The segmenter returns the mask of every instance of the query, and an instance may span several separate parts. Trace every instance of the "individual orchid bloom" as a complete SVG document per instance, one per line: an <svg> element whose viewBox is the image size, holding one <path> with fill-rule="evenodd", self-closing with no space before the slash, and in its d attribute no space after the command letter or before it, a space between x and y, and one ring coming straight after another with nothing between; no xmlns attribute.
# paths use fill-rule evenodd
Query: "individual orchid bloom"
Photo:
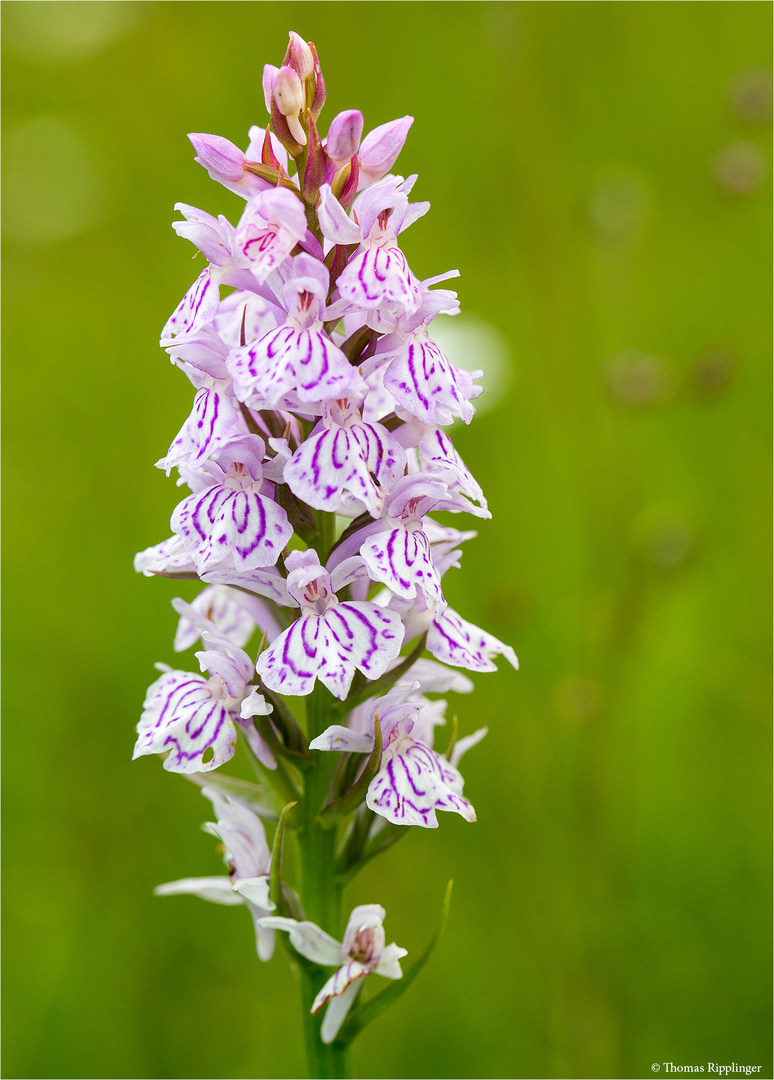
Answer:
<svg viewBox="0 0 774 1080"><path fill-rule="evenodd" d="M277 907L270 897L270 875L271 854L267 843L263 824L257 814L242 800L205 785L201 793L212 802L217 818L217 823L207 822L203 829L220 839L224 849L223 856L229 871L228 876L188 878L159 885L154 890L155 895L164 896L182 894L191 894L212 902L227 905L246 904L252 916L256 934L256 947L259 958L264 962L272 958L275 944L275 932L260 921Z"/></svg>
<svg viewBox="0 0 774 1080"><path fill-rule="evenodd" d="M296 245L305 238L307 231L305 211L299 198L285 187L269 189L249 200L237 228L237 238L240 253L246 260L256 280L262 282L283 263Z"/></svg>
<svg viewBox="0 0 774 1080"><path fill-rule="evenodd" d="M303 252L293 259L291 275L283 286L282 295L288 313L284 323L251 343L231 351L226 365L234 381L234 388L238 399L255 408L274 408L292 390L300 403L308 403L346 396L360 378L356 370L323 330L322 318L329 285L329 274L325 265Z"/></svg>
<svg viewBox="0 0 774 1080"><path fill-rule="evenodd" d="M338 602L330 573L320 565L315 551L293 552L285 559L288 591L293 602L301 608L301 616L257 658L256 670L268 688L279 693L302 696L311 693L317 678L339 699L346 699L356 669L372 680L378 678L399 653L403 636L403 629L399 615L367 601Z"/></svg>
<svg viewBox="0 0 774 1080"><path fill-rule="evenodd" d="M263 74L263 87L267 111L272 112L272 99L282 116L284 116L293 139L302 147L307 144L307 136L300 122L300 114L305 106L305 93L302 79L296 71L287 64L279 68L266 63Z"/></svg>
<svg viewBox="0 0 774 1080"><path fill-rule="evenodd" d="M253 715L267 715L273 708L249 685L253 679L253 666L249 656L229 641L187 604L179 600L174 602L175 609L190 622L199 627L206 649L196 654L202 671L208 673L210 677L172 669L163 663L155 666L163 673L149 688L144 704L144 710L137 727L138 735L133 757L169 752L164 762L164 769L183 773L204 772L217 768L233 756L237 737L237 724L241 726L255 753L269 767L276 767L273 757L251 724L241 724Z"/></svg>
<svg viewBox="0 0 774 1080"><path fill-rule="evenodd" d="M468 821L476 821L475 810L462 795L464 781L456 767L432 749L434 726L444 722L445 702L430 702L415 693L419 684L395 687L389 694L371 701L366 716L367 732L360 733L338 725L332 726L310 743L310 749L370 753L373 747L374 718L378 716L382 733L383 747L379 771L368 786L366 804L370 810L396 825L417 825L427 828L438 828L437 810L457 812Z"/></svg>
<svg viewBox="0 0 774 1080"><path fill-rule="evenodd" d="M265 454L265 443L258 435L247 435L232 438L217 449L206 464L211 479L202 481L202 487L180 503L172 514L171 527L188 544L193 562L200 575L214 568L229 558L236 569L250 570L274 565L293 533L284 510L261 492L264 479L263 459Z"/></svg>
<svg viewBox="0 0 774 1080"><path fill-rule="evenodd" d="M370 810L396 825L417 825L427 828L438 828L437 814L438 810L455 812L471 823L477 819L472 805L462 796L464 781L458 770L428 746L412 737L410 723L401 722L393 728L390 741L383 753L380 771L369 786L366 797L366 804Z"/></svg>
<svg viewBox="0 0 774 1080"><path fill-rule="evenodd" d="M410 599L420 590L424 595L427 607L440 612L447 606L442 594L440 579L432 558L429 539L424 530L424 515L436 509L466 509L465 505L451 495L442 473L432 474L407 475L396 482L385 497L382 512L383 518L376 532L369 526L367 536L359 550L373 580L383 582L395 595Z"/></svg>
<svg viewBox="0 0 774 1080"><path fill-rule="evenodd" d="M381 339L369 364L369 370L384 365L383 384L392 395L400 408L429 427L451 424L456 415L468 424L475 413L471 403L482 391L473 381L483 372L470 372L452 365L429 335L428 326L440 311L455 315L459 309L455 292L447 290L429 290L425 281L422 285L422 300L415 311L396 317L393 331Z"/></svg>
<svg viewBox="0 0 774 1080"><path fill-rule="evenodd" d="M248 643L257 626L266 634L269 642L278 636L282 629L269 605L260 598L245 591L224 585L209 585L191 602L191 608L214 625L220 633L240 649ZM182 614L172 647L177 652L184 651L194 645L201 635L200 626L194 625Z"/></svg>
<svg viewBox="0 0 774 1080"><path fill-rule="evenodd" d="M276 916L268 916L262 920L263 927L288 931L291 943L298 953L318 965L339 968L324 985L314 999L311 1011L314 1016L326 1003L328 1007L321 1029L321 1040L327 1044L333 1042L356 997L362 979L374 973L393 980L403 977L399 960L408 952L394 943L387 945L383 925L386 912L380 905L368 904L355 907L349 918L343 942L339 942L311 922Z"/></svg>
<svg viewBox="0 0 774 1080"><path fill-rule="evenodd" d="M399 305L403 311L413 314L421 305L419 285L397 243L397 234L429 210L429 203L409 203L408 196L416 177L403 178L388 176L362 194L356 204L357 224L349 218L327 185L321 186L318 210L321 230L327 239L337 244L359 243L360 247L337 279L337 287L343 302L341 315L348 302L364 310L374 310L386 305Z"/></svg>
<svg viewBox="0 0 774 1080"><path fill-rule="evenodd" d="M182 203L174 204L187 220L172 223L176 232L192 241L218 271L218 280L249 290L261 283L283 262L296 244L306 236L307 226L303 206L298 197L286 188L270 188L250 198L235 229L222 214L216 219L202 211ZM242 285L240 281L240 271L251 271L248 275L241 274Z"/></svg>
<svg viewBox="0 0 774 1080"><path fill-rule="evenodd" d="M360 505L375 517L381 513L381 496L378 485L389 485L403 474L406 464L405 451L380 423L363 421L358 406L350 399L337 399L326 403L322 420L298 449L285 469L285 480L295 495L316 509L329 511L358 513Z"/></svg>

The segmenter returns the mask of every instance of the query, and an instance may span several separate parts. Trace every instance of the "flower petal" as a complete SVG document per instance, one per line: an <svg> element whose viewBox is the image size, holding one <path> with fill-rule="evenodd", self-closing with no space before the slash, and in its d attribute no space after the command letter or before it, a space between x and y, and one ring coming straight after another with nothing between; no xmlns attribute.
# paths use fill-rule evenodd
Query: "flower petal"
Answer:
<svg viewBox="0 0 774 1080"><path fill-rule="evenodd" d="M315 963L325 966L332 966L340 964L342 959L341 944L313 923L308 921L298 921L291 918L276 916L261 918L261 924L265 927L287 931L294 948L303 956Z"/></svg>
<svg viewBox="0 0 774 1080"><path fill-rule="evenodd" d="M474 808L461 795L463 781L458 771L432 750L408 736L404 736L389 746L383 757L382 768L369 786L366 801L368 807L395 825L418 825L428 828L437 828L436 810L455 811L468 821L476 821Z"/></svg>
<svg viewBox="0 0 774 1080"><path fill-rule="evenodd" d="M212 321L217 312L219 303L219 288L212 278L210 267L206 267L185 295L163 328L161 334L162 346L171 345L174 338L181 334L188 334Z"/></svg>
<svg viewBox="0 0 774 1080"><path fill-rule="evenodd" d="M321 1041L327 1045L334 1041L354 1001L360 986L360 981L353 981L340 995L330 1000L320 1031Z"/></svg>
<svg viewBox="0 0 774 1080"><path fill-rule="evenodd" d="M490 671L497 670L492 658L496 654L503 654L514 668L518 670L518 661L512 647L508 646L492 635L465 621L453 609L447 608L443 614L437 616L429 627L426 645L428 650L440 661L453 665L475 671Z"/></svg>
<svg viewBox="0 0 774 1080"><path fill-rule="evenodd" d="M153 889L154 895L161 896L181 894L190 894L215 903L231 906L238 905L244 902L242 898L234 894L231 879L226 876L213 877L187 878L162 884Z"/></svg>
<svg viewBox="0 0 774 1080"><path fill-rule="evenodd" d="M132 758L148 754L170 752L164 763L164 769L183 773L209 771L220 766L233 756L236 739L236 729L231 717L224 705L214 697L209 681L198 675L180 671L167 671L149 688L142 715L137 727L138 737ZM203 755L211 750L213 757L208 761L203 761Z"/></svg>

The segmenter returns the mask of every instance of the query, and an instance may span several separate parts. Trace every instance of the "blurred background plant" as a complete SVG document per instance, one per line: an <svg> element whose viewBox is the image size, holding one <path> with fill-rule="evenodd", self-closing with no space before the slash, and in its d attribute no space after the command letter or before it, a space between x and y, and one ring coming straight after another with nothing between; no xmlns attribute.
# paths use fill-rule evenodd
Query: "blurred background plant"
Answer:
<svg viewBox="0 0 774 1080"><path fill-rule="evenodd" d="M454 442L487 493L494 516L465 554L465 573L448 579L449 602L518 650L523 670L480 679L474 696L454 702L468 729L487 722L492 733L465 770L479 825L445 818L432 838L418 831L357 880L348 902L384 902L396 939L415 953L429 936L447 878L457 881L449 931L420 984L374 1030L379 1057L354 1044L359 1077L641 1077L653 1062L757 1062L771 1076L769 945L770 268L771 5L764 3L452 3L4 2L5 572L5 1076L24 1077L273 1077L302 1075L303 1054L293 981L283 962L261 966L252 954L250 922L189 898L159 902L150 889L176 876L222 872L218 856L197 829L208 809L194 785L172 783L153 760L130 764L135 725L155 659L169 661L176 617L163 601L191 588L133 576L131 555L161 537L176 492L152 466L187 413L189 389L156 346L159 330L192 278L191 253L168 228L178 199L216 213L241 206L194 164L187 131L215 132L243 146L250 123L265 123L260 67L295 30L316 43L330 80L327 119L357 103L369 128L408 112L417 118L398 166L420 175L415 194L434 209L406 238L408 258L420 276L459 266L462 316L442 327L452 360L488 371L480 418Z"/></svg>

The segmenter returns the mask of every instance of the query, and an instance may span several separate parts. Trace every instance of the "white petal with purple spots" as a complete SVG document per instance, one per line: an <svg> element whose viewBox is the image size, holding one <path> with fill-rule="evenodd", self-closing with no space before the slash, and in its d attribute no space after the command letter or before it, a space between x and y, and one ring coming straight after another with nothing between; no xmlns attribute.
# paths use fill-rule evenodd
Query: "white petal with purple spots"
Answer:
<svg viewBox="0 0 774 1080"><path fill-rule="evenodd" d="M366 802L370 809L392 823L400 825L417 825L428 828L437 828L436 810L457 812L468 821L476 821L475 809L462 796L463 780L458 771L433 750L407 735L399 735L384 752L380 771L369 786Z"/></svg>
<svg viewBox="0 0 774 1080"><path fill-rule="evenodd" d="M393 527L371 535L360 548L360 553L373 580L386 584L396 595L409 599L415 597L418 589L423 593L428 608L439 610L445 607L440 581L430 553L430 545L423 529L421 520L406 523L390 520L389 525Z"/></svg>
<svg viewBox="0 0 774 1080"><path fill-rule="evenodd" d="M491 657L498 654L504 655L514 668L518 670L518 661L513 649L492 635L465 621L453 609L447 608L444 613L436 617L429 627L426 643L427 649L439 660L445 663L475 671L492 671L497 669Z"/></svg>
<svg viewBox="0 0 774 1080"><path fill-rule="evenodd" d="M219 484L185 498L172 513L171 528L184 538L191 550L191 556L199 573L203 574L219 565L229 556L236 570L249 570L274 565L293 532L284 511L271 500L253 490L233 491Z"/></svg>
<svg viewBox="0 0 774 1080"><path fill-rule="evenodd" d="M317 322L307 329L299 329L291 325L284 325L268 333L252 344L232 351L226 364L234 380L234 388L239 399L255 407L275 407L288 392L295 391L300 402L317 402L346 395L359 377L344 355L323 331Z"/></svg>
<svg viewBox="0 0 774 1080"><path fill-rule="evenodd" d="M161 334L161 345L169 345L176 336L183 334L188 334L212 321L217 312L219 303L219 286L213 278L209 266L200 275L185 295L163 328Z"/></svg>
<svg viewBox="0 0 774 1080"><path fill-rule="evenodd" d="M301 445L285 468L285 480L296 495L315 509L337 511L347 508L354 498L375 517L380 514L381 500L377 485L389 485L402 475L406 464L405 451L381 424L362 422L358 417L353 419L350 408L344 411L343 422L337 422L337 412L330 409L330 418Z"/></svg>
<svg viewBox="0 0 774 1080"><path fill-rule="evenodd" d="M137 727L138 737L132 757L169 752L164 764L164 769L183 773L209 771L220 766L233 756L237 734L235 725L224 702L225 694L204 677L186 672L168 670L150 686L145 700L143 713ZM212 753L210 760L204 761L204 754Z"/></svg>
<svg viewBox="0 0 774 1080"><path fill-rule="evenodd" d="M464 369L453 367L435 343L428 338L426 331L420 330L410 336L401 350L390 363L384 375L384 385L394 397L399 406L427 425L449 425L457 415L466 423L470 423L475 411L470 401L482 391L474 382L472 375Z"/></svg>
<svg viewBox="0 0 774 1080"><path fill-rule="evenodd" d="M309 612L299 619L259 656L256 668L268 688L280 693L299 696L310 694L317 678L340 700L346 699L356 668L372 680L378 678L400 651L404 630L398 615L366 601L333 603L321 616Z"/></svg>

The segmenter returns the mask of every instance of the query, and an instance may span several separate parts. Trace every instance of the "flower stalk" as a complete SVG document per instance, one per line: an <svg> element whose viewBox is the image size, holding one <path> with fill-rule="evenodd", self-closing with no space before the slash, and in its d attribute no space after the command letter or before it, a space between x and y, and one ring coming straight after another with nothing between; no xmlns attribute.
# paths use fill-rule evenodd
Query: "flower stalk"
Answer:
<svg viewBox="0 0 774 1080"><path fill-rule="evenodd" d="M435 728L445 724L445 695L474 689L465 671L492 671L499 654L518 667L513 649L451 610L443 593L443 576L460 565L461 545L476 535L435 521L436 511L489 518L486 498L444 429L474 417L478 375L452 365L431 337L433 319L458 313L457 293L437 286L458 271L420 281L401 250L399 235L428 211L429 203L408 200L416 179L391 173L413 121L407 116L364 133L363 115L352 109L333 118L323 139L319 122L326 84L315 47L293 32L281 67L265 65L263 86L269 124L252 128L245 152L218 135L191 134L198 161L215 181L244 197L245 209L236 225L181 203L175 227L208 261L161 331L161 345L195 389L193 408L158 465L189 489L171 516L172 536L136 556L135 567L146 575L199 581L204 588L191 604L176 600L175 652L195 647L201 674L163 664L145 699L133 756L161 755L164 768L198 782L217 819L204 827L220 840L228 872L220 877L189 878L159 886L160 895L189 893L217 903L246 906L252 915L259 960L271 960L278 931L299 977L310 1077L347 1077L347 1045L416 979L438 938L404 971L405 950L385 938L383 906L359 904L344 921L343 893L352 876L414 827L437 828L439 810L476 820L458 765L486 731L453 737L444 756L434 748ZM224 774L242 740L259 776L257 785ZM372 974L388 983L359 1005L359 989ZM295 844L294 880L288 882L282 854L290 836Z"/></svg>

